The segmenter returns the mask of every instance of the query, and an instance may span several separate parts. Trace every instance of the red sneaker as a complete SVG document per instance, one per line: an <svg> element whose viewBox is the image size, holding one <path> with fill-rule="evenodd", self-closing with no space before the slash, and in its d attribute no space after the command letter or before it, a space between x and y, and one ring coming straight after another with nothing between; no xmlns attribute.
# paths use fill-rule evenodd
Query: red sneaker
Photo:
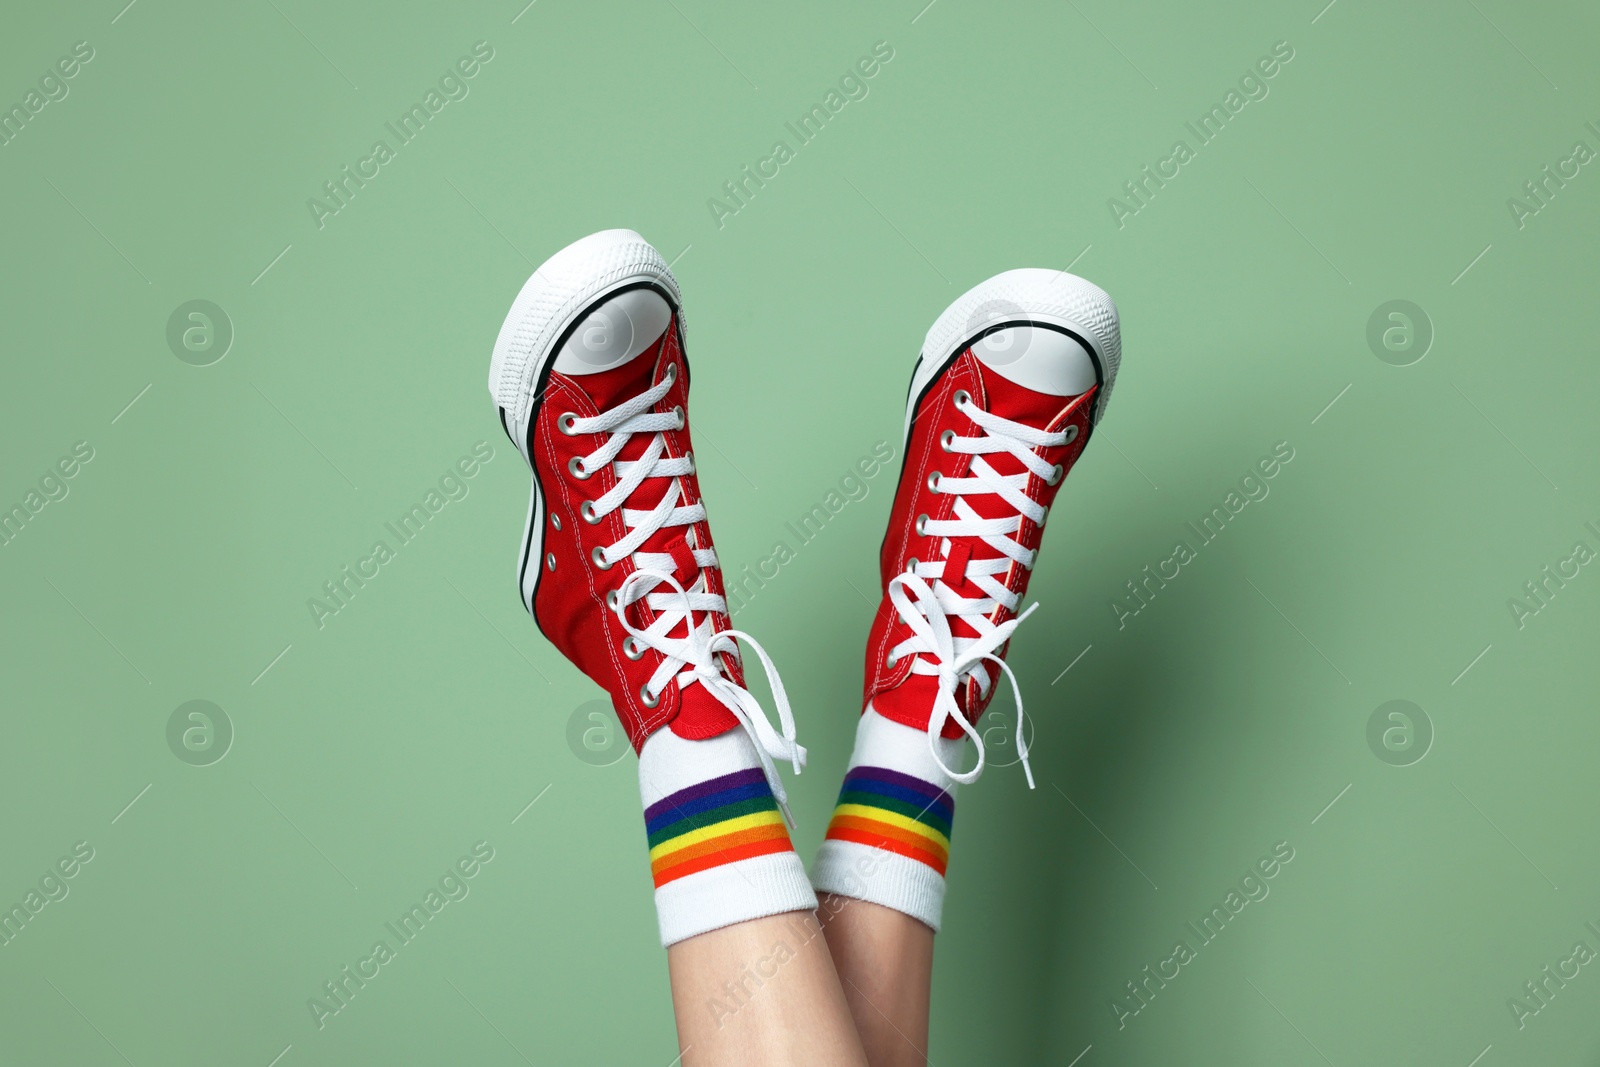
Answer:
<svg viewBox="0 0 1600 1067"><path fill-rule="evenodd" d="M781 681L761 647L730 625L722 576L698 485L687 417L689 381L679 287L659 252L635 232L618 228L585 237L549 258L522 287L497 338L488 382L504 428L532 469L533 485L517 571L523 600L542 632L566 657L606 690L636 752L662 725L692 741L717 736L742 725L750 734L779 801L784 797L771 760L790 760L798 771L804 760ZM746 640L766 668L783 731L774 730L744 684L736 638Z"/></svg>
<svg viewBox="0 0 1600 1067"><path fill-rule="evenodd" d="M983 741L974 726L994 692L999 671L1010 677L1018 711L1016 744L1031 787L1020 696L1004 656L1011 633L1033 609L1019 612L1050 505L1104 410L1121 357L1117 308L1105 292L1077 276L1041 268L1001 273L964 294L940 316L928 333L913 376L907 405L903 467L879 563L884 594L866 648L865 703L885 717L927 732L935 761L956 782L974 781L984 769ZM958 773L943 765L934 738L959 738L964 731L978 746L973 770Z"/></svg>

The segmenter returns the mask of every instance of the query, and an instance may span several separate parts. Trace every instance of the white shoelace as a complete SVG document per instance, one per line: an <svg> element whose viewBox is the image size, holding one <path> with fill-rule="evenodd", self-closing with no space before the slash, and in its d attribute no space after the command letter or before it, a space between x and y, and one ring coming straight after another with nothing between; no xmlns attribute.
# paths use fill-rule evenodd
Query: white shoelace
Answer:
<svg viewBox="0 0 1600 1067"><path fill-rule="evenodd" d="M768 783L790 827L795 824L774 759L790 760L794 774L800 774L806 762L807 752L796 740L796 724L782 682L766 650L747 633L730 628L712 633L709 615L697 626L689 628L688 638L671 638L655 632L665 620L687 619L689 595L672 575L642 568L627 576L619 592L618 615L634 639L661 652L666 657L646 689L675 677L681 690L697 682L729 710L750 737ZM756 654L765 671L782 731L774 729L757 699L744 688L731 681L719 669L714 656L720 652L739 658L738 641L743 640ZM671 584L676 593L648 593L652 607L658 597L664 602L681 601L677 611L664 611L649 630L639 630L626 618L625 607L646 596L646 582L651 587L661 583ZM676 621L664 627L669 631Z"/></svg>
<svg viewBox="0 0 1600 1067"><path fill-rule="evenodd" d="M624 654L636 660L650 647L665 657L638 694L651 707L674 678L682 690L697 682L730 711L750 737L775 798L791 826L793 821L774 759L789 760L796 775L805 767L806 750L797 743L795 722L782 682L765 650L749 635L732 628L713 632L711 613L727 614L726 599L710 591L705 570L720 566L714 549L694 546L692 529L688 535L697 574L687 588L674 577L676 563L669 553L639 551L644 542L664 527L691 526L707 517L702 503L687 504L680 478L694 472L693 456L667 457L663 432L684 428L682 408L663 413L650 410L667 394L677 377L673 366L662 381L628 401L589 419L563 414L559 426L568 435L609 433L603 446L573 462L573 474L585 479L609 463L618 481L609 491L581 508L584 521L597 522L620 508L627 532L618 542L594 549L594 563L605 570L627 557L636 566L609 603L630 635ZM782 730L775 730L755 697L723 674L715 657L720 653L739 661L739 639L754 649L767 675ZM647 479L672 478L660 502L649 510L628 508L625 503ZM635 433L654 433L642 457L631 461L616 458ZM647 628L639 629L627 618L626 608L643 599L657 616ZM695 611L704 615L697 626L692 619ZM686 636L669 636L682 625ZM655 591L665 584L671 591Z"/></svg>
<svg viewBox="0 0 1600 1067"><path fill-rule="evenodd" d="M988 617L1000 607L1016 613L1020 600L995 576L1005 574L1014 563L1031 570L1036 554L1015 539L1025 518L1042 526L1048 510L1025 493L1030 471L1053 485L1063 474L1032 449L1065 445L1076 436L1076 426L1051 434L982 410L963 392L956 393L955 407L985 431L981 437L961 437L947 430L940 443L947 452L974 455L967 478L940 477L929 479L932 492L956 496L953 519L935 520L919 517L919 532L940 539L941 560L919 561L889 581L887 591L900 617L913 631L887 654L891 666L904 655L915 655L912 673L938 676L937 693L927 729L928 746L936 764L955 781L968 785L980 776L987 762L982 736L960 711L955 696L957 686L970 677L978 685L980 700L988 697L993 681L984 661L993 662L1010 680L1017 713L1016 746L1030 789L1034 787L1025 736L1023 704L1013 672L997 653L1037 603L1005 622L997 624ZM967 560L964 575L949 575L957 585L963 577L984 595L962 598L943 580L954 537L977 538L1001 554L995 558ZM953 719L977 747L977 762L970 771L958 772L943 763L936 744L947 719ZM1017 512L1000 518L983 518L963 497L981 494L997 494ZM1026 472L1001 476L982 456L1007 451L1026 467ZM956 615L968 623L978 636L956 635L948 617Z"/></svg>

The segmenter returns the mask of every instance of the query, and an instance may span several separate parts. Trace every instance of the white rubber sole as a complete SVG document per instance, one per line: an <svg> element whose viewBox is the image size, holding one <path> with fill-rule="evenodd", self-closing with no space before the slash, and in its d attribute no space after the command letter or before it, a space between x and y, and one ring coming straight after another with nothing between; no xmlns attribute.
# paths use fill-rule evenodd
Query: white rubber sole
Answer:
<svg viewBox="0 0 1600 1067"><path fill-rule="evenodd" d="M488 382L490 394L499 411L503 427L534 474L517 568L522 602L532 615L537 582L542 571L543 493L528 450L527 433L553 360L569 333L595 306L619 290L639 286L654 287L667 299L677 317L680 339L683 331L680 288L660 253L635 231L617 228L589 235L563 248L540 265L520 289L500 329L493 350Z"/></svg>
<svg viewBox="0 0 1600 1067"><path fill-rule="evenodd" d="M1120 328L1117 308L1108 293L1087 280L1062 271L1034 268L1010 270L984 281L958 298L939 316L928 331L913 374L907 400L903 442L908 439L915 408L929 385L952 359L984 335L1009 325L1036 324L1063 329L1085 344L1094 360L1100 380L1091 421L1097 425L1105 409L1120 363Z"/></svg>

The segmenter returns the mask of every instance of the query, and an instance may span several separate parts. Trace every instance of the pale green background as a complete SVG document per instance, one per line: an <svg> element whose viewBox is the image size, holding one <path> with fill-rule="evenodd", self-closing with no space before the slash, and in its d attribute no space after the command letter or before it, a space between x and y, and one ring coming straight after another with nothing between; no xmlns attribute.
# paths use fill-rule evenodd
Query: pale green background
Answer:
<svg viewBox="0 0 1600 1067"><path fill-rule="evenodd" d="M1034 793L1012 765L963 792L935 985L932 1062L944 1064L1374 1064L1592 1065L1600 1061L1600 970L1590 966L1519 1032L1506 1001L1600 922L1595 709L1598 572L1587 568L1520 631L1506 602L1600 520L1595 355L1599 172L1589 166L1519 231L1505 201L1600 121L1593 6L1450 3L998 4L953 0L771 6L700 1L368 4L96 2L9 7L0 33L0 102L13 103L78 39L98 54L0 156L4 219L0 503L9 508L79 439L96 457L1 555L0 903L13 903L79 839L95 857L0 956L0 1060L8 1064L667 1064L676 1052L631 758L597 769L568 751L567 718L599 692L542 641L518 604L512 577L527 480L485 396L486 359L506 305L536 262L587 231L629 225L674 257L687 300L703 478L724 560L752 563L877 440L897 435L908 370L927 324L965 287L1011 266L1074 266L1119 301L1126 359L1103 430L1063 492L1030 593L1042 602L1010 656L1037 727ZM813 761L795 785L803 855L819 842L855 724L870 591L892 474L801 552L740 616L782 667ZM479 39L496 50L470 87L319 233L305 203ZM497 855L428 929L319 1032L305 1003L479 839ZM1120 631L1108 602L1278 440L1297 457L1152 605ZM869 88L720 231L705 202L880 39L896 50ZM1255 102L1120 231L1105 202L1281 39L1297 53ZM320 632L305 603L480 439L496 459ZM1282 839L1296 859L1122 1031L1108 1001ZM1437 331L1425 360L1397 369L1367 349L1367 316L1391 298L1420 303ZM194 368L167 350L166 318L191 298L221 304L237 332L226 359ZM1437 731L1426 759L1397 769L1367 748L1368 715L1396 697L1422 705ZM224 760L194 768L167 749L167 717L191 698L217 702L237 730Z"/></svg>

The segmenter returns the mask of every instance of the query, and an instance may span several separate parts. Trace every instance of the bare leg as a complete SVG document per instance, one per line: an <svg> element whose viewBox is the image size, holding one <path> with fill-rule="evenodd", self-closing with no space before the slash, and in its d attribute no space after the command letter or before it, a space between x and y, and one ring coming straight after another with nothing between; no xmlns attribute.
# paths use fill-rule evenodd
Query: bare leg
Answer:
<svg viewBox="0 0 1600 1067"><path fill-rule="evenodd" d="M925 1067L927 1050L934 932L929 926L897 910L843 896L820 894L820 912L828 945L870 1067Z"/></svg>
<svg viewBox="0 0 1600 1067"><path fill-rule="evenodd" d="M869 1067L833 962L815 915L807 912L793 912L733 924L676 943L668 948L669 971L683 1067L746 1067L754 1063L769 1067Z"/></svg>

